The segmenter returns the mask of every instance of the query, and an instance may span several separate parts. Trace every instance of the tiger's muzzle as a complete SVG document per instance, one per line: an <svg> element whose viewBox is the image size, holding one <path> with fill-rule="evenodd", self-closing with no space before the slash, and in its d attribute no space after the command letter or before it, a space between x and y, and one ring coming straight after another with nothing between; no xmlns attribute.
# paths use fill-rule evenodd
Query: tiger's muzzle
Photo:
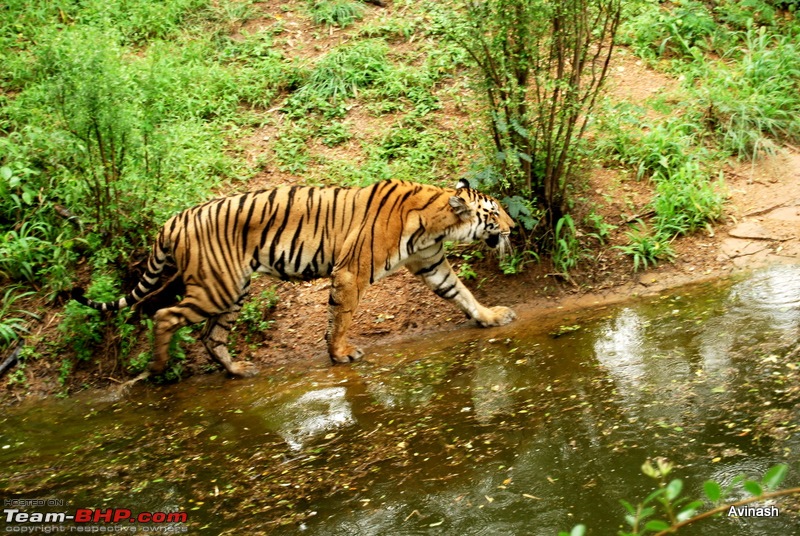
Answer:
<svg viewBox="0 0 800 536"><path fill-rule="evenodd" d="M496 250L499 257L503 259L511 249L509 237L510 232L491 234L485 239L485 243L491 248Z"/></svg>

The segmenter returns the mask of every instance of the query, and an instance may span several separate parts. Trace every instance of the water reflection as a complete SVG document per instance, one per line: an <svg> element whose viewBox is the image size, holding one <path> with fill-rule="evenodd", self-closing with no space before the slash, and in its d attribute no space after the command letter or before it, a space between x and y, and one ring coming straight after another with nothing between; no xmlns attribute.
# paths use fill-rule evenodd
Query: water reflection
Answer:
<svg viewBox="0 0 800 536"><path fill-rule="evenodd" d="M294 401L283 404L269 419L278 423L277 431L293 451L300 451L305 444L312 440L333 432L341 427L353 424L354 420L351 406L346 396L347 392L345 387L329 387L304 393Z"/></svg>
<svg viewBox="0 0 800 536"><path fill-rule="evenodd" d="M511 391L512 384L509 379L509 373L504 365L494 363L488 364L478 361L476 367L470 387L472 393L473 407L476 416L481 423L487 423L498 414L506 413L513 402Z"/></svg>
<svg viewBox="0 0 800 536"><path fill-rule="evenodd" d="M750 321L744 327L754 327L759 324L778 333L782 332L786 337L796 340L800 323L800 267L792 265L780 266L760 272L752 278L733 287L727 301L730 308L729 314L736 319L746 317Z"/></svg>
<svg viewBox="0 0 800 536"><path fill-rule="evenodd" d="M581 329L553 339L538 322L518 327L523 336L491 342L478 330L473 340L455 345L432 342L351 366L276 373L244 382L214 376L165 387L142 385L129 400L111 404L70 400L12 409L0 417L0 468L0 486L10 497L64 497L72 508L93 505L128 508L189 510L191 534L260 534L401 535L554 534L582 521L590 526L592 534L616 534L625 518L618 499L640 500L656 485L638 470L646 457L665 456L674 461L689 493L696 497L708 477L726 481L742 470L758 474L777 461L800 459L797 357L785 358L796 348L800 327L800 267L779 267L732 285L676 291L616 308L580 314ZM721 519L681 531L682 536L717 534L748 536L791 534L798 520L787 513L783 518L744 524ZM797 485L800 478L793 472L785 485Z"/></svg>
<svg viewBox="0 0 800 536"><path fill-rule="evenodd" d="M633 309L625 307L614 318L605 322L599 330L598 336L594 344L594 352L596 357L613 378L622 393L627 397L637 398L646 374L644 359L646 322Z"/></svg>

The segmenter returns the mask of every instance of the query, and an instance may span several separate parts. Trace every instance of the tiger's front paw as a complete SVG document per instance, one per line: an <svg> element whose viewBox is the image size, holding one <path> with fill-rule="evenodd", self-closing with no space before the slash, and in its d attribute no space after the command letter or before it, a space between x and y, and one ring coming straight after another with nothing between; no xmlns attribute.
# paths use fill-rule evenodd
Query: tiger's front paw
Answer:
<svg viewBox="0 0 800 536"><path fill-rule="evenodd" d="M488 312L483 319L477 319L478 325L484 327L503 326L513 321L516 317L516 313L510 308L502 306L496 306L488 309Z"/></svg>
<svg viewBox="0 0 800 536"><path fill-rule="evenodd" d="M363 357L364 353L360 348L352 347L340 352L331 352L330 357L333 364L346 364L352 362L359 361Z"/></svg>

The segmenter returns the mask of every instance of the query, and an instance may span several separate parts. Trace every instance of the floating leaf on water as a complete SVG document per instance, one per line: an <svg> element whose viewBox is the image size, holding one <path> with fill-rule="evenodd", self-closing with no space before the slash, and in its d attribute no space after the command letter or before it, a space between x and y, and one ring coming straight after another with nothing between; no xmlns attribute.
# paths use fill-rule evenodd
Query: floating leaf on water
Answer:
<svg viewBox="0 0 800 536"><path fill-rule="evenodd" d="M549 333L550 336L554 338L558 338L562 336L582 329L582 326L578 325L563 325L565 326L560 326L555 330Z"/></svg>

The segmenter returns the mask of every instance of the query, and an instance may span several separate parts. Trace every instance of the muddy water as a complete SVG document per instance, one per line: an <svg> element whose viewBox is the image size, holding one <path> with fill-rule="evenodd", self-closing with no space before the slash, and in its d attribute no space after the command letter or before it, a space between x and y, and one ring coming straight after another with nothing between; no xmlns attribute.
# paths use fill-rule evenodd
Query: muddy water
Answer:
<svg viewBox="0 0 800 536"><path fill-rule="evenodd" d="M157 527L194 534L463 535L554 534L582 521L597 535L615 535L625 521L619 499L640 500L656 485L638 469L648 457L669 457L692 496L699 497L703 480L729 481L740 472L756 476L775 463L790 461L790 476L783 486L800 485L800 445L797 356L800 333L800 266L778 266L741 280L682 289L616 306L537 318L497 331L466 330L372 353L368 360L351 367L331 367L317 363L302 370L271 370L250 381L226 380L219 374L164 387L142 386L120 400L85 397L45 401L4 410L0 432L0 487L2 498L54 500L59 507L22 507L24 511L75 511L80 508L122 508L135 512L186 511L189 523ZM799 518L784 506L778 519L715 519L680 534L770 535L798 533Z"/></svg>

